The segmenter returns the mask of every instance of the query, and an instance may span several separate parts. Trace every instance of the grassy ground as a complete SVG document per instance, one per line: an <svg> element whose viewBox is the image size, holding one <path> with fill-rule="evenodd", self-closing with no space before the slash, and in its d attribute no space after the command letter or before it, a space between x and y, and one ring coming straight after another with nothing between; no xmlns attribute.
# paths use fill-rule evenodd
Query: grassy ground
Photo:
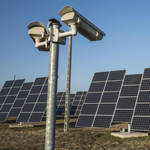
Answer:
<svg viewBox="0 0 150 150"><path fill-rule="evenodd" d="M135 138L131 138L123 139L111 136L111 132L115 131L119 131L120 128L125 127L127 130L127 124L120 124L112 125L111 129L107 129L87 128L75 128L75 125L77 118L74 118L70 119L70 127L69 132L65 133L64 133L63 129L64 129L63 123L64 121L62 117L57 117L56 123L56 127L55 148L57 150L150 150L150 135L147 137ZM40 123L34 123L34 127L30 128L20 128L10 129L9 127L10 123L11 125L16 124L15 120L10 119L12 120L8 120L4 123L0 123L0 150L44 150L45 134L45 120Z"/></svg>

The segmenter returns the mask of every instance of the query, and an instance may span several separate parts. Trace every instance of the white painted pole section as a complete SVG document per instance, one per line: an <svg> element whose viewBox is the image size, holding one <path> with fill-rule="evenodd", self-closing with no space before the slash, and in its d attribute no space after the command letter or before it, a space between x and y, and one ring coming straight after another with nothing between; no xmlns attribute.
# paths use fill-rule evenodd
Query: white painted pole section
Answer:
<svg viewBox="0 0 150 150"><path fill-rule="evenodd" d="M64 132L67 131L69 131L69 125L70 111L70 93L71 79L71 64L72 50L72 36L69 36L69 42L68 57L68 62L67 77L67 83L66 92L65 107L65 111L64 126Z"/></svg>
<svg viewBox="0 0 150 150"><path fill-rule="evenodd" d="M130 133L131 129L131 124L129 122L128 127L128 133Z"/></svg>
<svg viewBox="0 0 150 150"><path fill-rule="evenodd" d="M56 107L57 91L57 87L58 69L58 63L59 47L59 43L56 43L50 42L50 55L49 68L48 85L47 105L46 118L46 125L45 142L45 150L54 150L55 148L55 130L56 112ZM55 30L55 29L59 29L60 25L61 24L55 23L52 24L52 29Z"/></svg>

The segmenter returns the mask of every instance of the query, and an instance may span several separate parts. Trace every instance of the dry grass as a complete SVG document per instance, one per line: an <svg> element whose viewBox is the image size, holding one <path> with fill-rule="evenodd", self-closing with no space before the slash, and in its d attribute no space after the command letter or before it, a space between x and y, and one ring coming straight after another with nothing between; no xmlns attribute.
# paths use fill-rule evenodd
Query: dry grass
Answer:
<svg viewBox="0 0 150 150"><path fill-rule="evenodd" d="M56 132L55 149L58 150L131 150L150 150L150 136L146 137L136 138L121 139L116 137L111 136L111 132L115 131L119 131L120 127L125 127L127 130L127 124L120 124L112 125L111 129L86 128L75 128L75 125L77 118L74 118L70 119L70 128L69 132L65 133L64 134L63 127L64 129L63 122L64 122L63 118L59 117L57 117L56 124ZM4 123L0 123L0 150L43 150L44 148L45 134L45 120L40 123L34 124L35 126L32 128L20 128L10 129L9 127L10 123L11 125L16 124L15 120L10 119L12 120L8 120Z"/></svg>

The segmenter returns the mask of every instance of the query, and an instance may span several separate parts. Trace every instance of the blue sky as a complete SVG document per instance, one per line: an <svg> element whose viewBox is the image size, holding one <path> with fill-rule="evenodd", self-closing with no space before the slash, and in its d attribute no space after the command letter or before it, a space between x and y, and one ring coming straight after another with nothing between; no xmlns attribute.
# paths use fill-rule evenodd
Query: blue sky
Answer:
<svg viewBox="0 0 150 150"><path fill-rule="evenodd" d="M33 82L35 78L48 76L49 56L49 52L41 52L36 49L33 42L28 35L27 25L33 21L41 21L46 27L49 19L54 18L61 21L61 17L58 13L60 9L67 5L71 6L107 34L101 41L91 42L78 33L77 36L73 37L72 69L71 84L71 93L75 93L77 91L87 91L95 72L111 71L125 69L127 70L126 74L136 74L143 73L144 68L150 68L150 4L150 0L128 0L124 1L118 0L81 0L42 0L44 1L38 0L35 1L31 0L1 0L0 3L0 90L6 80L12 80L15 73L17 79L26 79L26 82ZM58 91L66 91L66 85L67 64L68 48L68 37L65 45L60 45L59 54L59 68ZM62 25L61 29L65 31L69 31L69 27L63 23L61 23Z"/></svg>

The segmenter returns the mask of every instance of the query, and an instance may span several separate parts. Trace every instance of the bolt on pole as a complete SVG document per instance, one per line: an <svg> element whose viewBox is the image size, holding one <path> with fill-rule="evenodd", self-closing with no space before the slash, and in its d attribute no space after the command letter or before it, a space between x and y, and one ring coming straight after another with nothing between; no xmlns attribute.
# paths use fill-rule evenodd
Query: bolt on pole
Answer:
<svg viewBox="0 0 150 150"><path fill-rule="evenodd" d="M57 87L58 69L58 63L59 47L59 43L56 43L50 42L50 55L49 68L48 85L47 105L46 118L46 125L45 142L45 150L54 150L55 148L55 131L56 113L56 107L57 91ZM53 22L52 27L53 30L61 28L59 23L54 23Z"/></svg>
<svg viewBox="0 0 150 150"><path fill-rule="evenodd" d="M69 131L69 125L70 111L70 92L71 78L71 64L72 50L72 36L69 36L69 42L68 57L68 62L67 77L67 83L66 92L65 107L65 112L64 127L64 132L67 131Z"/></svg>

